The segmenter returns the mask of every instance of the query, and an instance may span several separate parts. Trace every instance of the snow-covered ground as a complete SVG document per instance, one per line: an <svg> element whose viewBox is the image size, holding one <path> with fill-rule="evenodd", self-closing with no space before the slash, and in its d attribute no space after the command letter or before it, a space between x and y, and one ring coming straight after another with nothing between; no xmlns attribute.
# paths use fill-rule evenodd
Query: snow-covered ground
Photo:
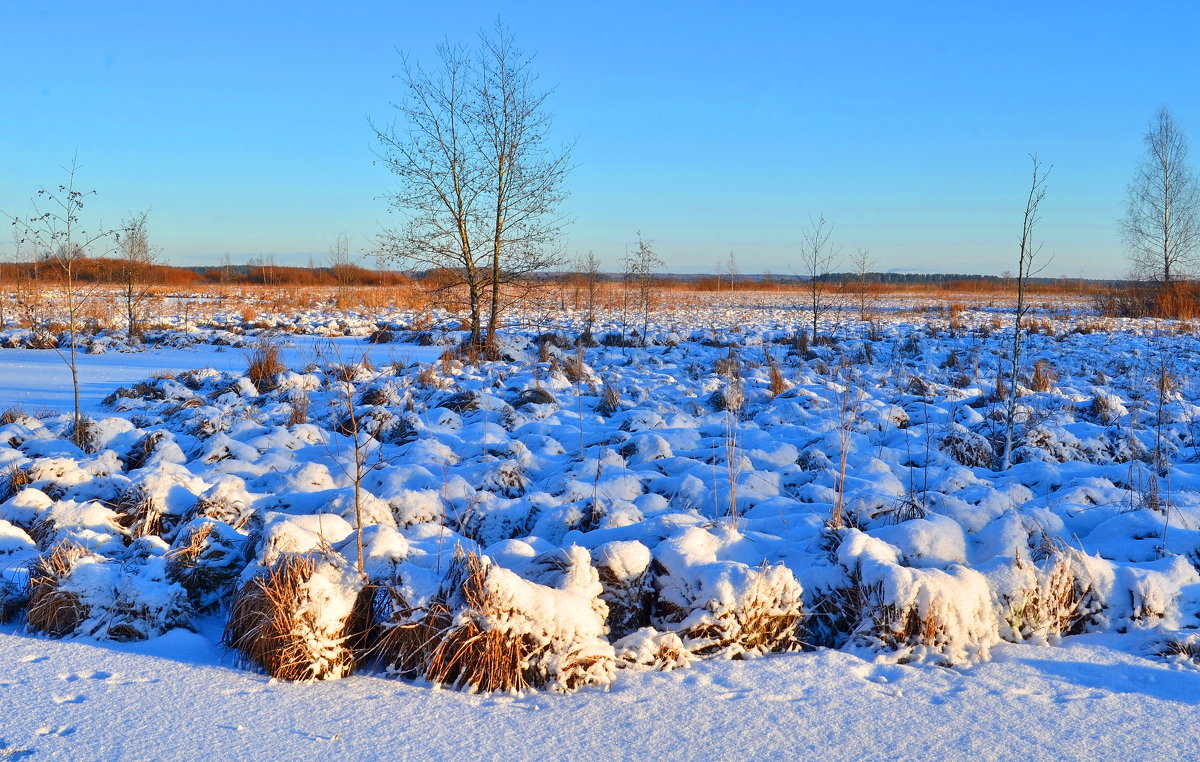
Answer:
<svg viewBox="0 0 1200 762"><path fill-rule="evenodd" d="M227 346L193 346L183 347L150 347L145 350L98 354L77 353L81 406L88 411L98 411L103 398L119 387L132 385L155 373L178 372L204 367L226 372L246 369L245 350ZM65 412L73 408L73 392L69 365L54 350L6 349L0 355L0 371L3 375L0 388L0 404L22 406L30 410L44 408ZM375 363L381 365L393 362L432 362L441 353L442 348L387 344L367 345L359 338L345 337L329 338L309 336L289 337L283 349L283 359L289 366L301 368L317 359L317 351L328 351L331 346L348 358L361 358L365 353Z"/></svg>
<svg viewBox="0 0 1200 762"><path fill-rule="evenodd" d="M774 295L758 304L677 305L652 318L645 340L627 341L639 320L608 313L592 329L600 344L575 345L585 322L568 311L509 329L498 360L465 363L451 319L392 312L381 326L359 316L257 316L261 329L285 328L284 372L250 380L241 324L209 325L209 341L165 331L156 347L130 352L117 338L90 339L79 368L89 425L81 448L71 442L69 375L53 350L0 349L0 407L17 404L0 427L0 610L16 618L0 629L0 750L14 756L289 758L318 756L788 758L995 758L1196 757L1200 737L1189 729L1200 686L1200 462L1196 340L1187 326L1042 312L1027 342L1014 407L999 387L1012 334L993 309L895 311L867 324L836 313L812 346L799 338L810 316ZM289 642L304 653L302 675L343 680L274 682L257 670L286 670L236 610L263 610L253 593L296 559L305 559ZM460 692L428 682L486 689L503 658L483 678L437 650L442 643L469 654L483 633L495 648L523 648L518 692ZM1001 463L1006 415L1016 416L1011 467ZM356 664L361 632L370 630L370 658ZM367 587L355 572L360 527ZM42 586L23 601L28 576Z"/></svg>
<svg viewBox="0 0 1200 762"><path fill-rule="evenodd" d="M1130 654L1138 639L1127 636L1078 635L1058 647L1001 646L987 663L961 670L875 663L835 650L770 656L748 661L704 661L685 671L628 674L608 691L586 690L574 694L472 695L368 675L312 684L283 683L237 668L206 632L199 635L179 630L144 643L118 644L79 640L58 642L16 633L6 626L0 636L0 754L35 759L325 759L374 758L631 759L1105 759L1191 759L1200 754L1200 735L1195 732L1200 672Z"/></svg>

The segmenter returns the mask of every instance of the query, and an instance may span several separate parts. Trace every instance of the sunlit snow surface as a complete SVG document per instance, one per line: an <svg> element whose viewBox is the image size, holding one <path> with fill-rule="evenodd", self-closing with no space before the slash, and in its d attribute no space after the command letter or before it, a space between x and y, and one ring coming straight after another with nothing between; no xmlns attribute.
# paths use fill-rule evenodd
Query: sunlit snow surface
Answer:
<svg viewBox="0 0 1200 762"><path fill-rule="evenodd" d="M244 371L247 363L245 349L197 344L187 348L159 347L136 352L77 353L81 407L96 412L102 399L118 387L131 385L161 371L177 372L206 367L221 371ZM29 409L47 408L66 411L73 408L70 368L65 359L53 350L5 349L0 352L0 404L20 405ZM367 345L358 337L329 338L306 336L288 337L283 354L284 363L301 370L321 352L328 356L336 350L346 362L360 360L365 352L376 364L397 361L429 363L438 357L444 348L403 345Z"/></svg>
<svg viewBox="0 0 1200 762"><path fill-rule="evenodd" d="M198 633L177 629L141 643L42 638L11 624L0 627L0 759L341 759L346 758L811 759L1183 759L1200 757L1200 734L1194 730L1200 671L1192 662L1154 657L1164 633L1186 634L1195 628L1200 588L1193 565L1200 557L1200 468L1196 464L1196 343L1191 337L1120 323L1123 332L1031 335L1026 356L1051 359L1061 375L1053 389L1026 397L1045 422L1039 439L1007 473L965 464L945 435L986 432L989 406L971 404L988 394L1006 337L925 333L926 317L886 324L874 364L854 362L866 398L853 428L847 470L847 503L866 518L835 564L814 540L833 504L838 442L834 370L841 355L854 359L866 345L858 323L837 348L818 346L807 360L790 355L787 337L804 315L786 309L739 320L735 311L715 311L728 330L709 329L707 312L663 323L650 350L601 347L588 351L594 387L570 384L527 339L501 370L447 372L445 388L406 386L422 437L396 450L396 462L367 481L399 547L416 559L443 545L430 517L443 516L441 499L461 507L484 492L498 462L519 461L530 480L528 494L488 497L486 520L470 530L499 565L516 569L547 546L641 541L658 555L674 541L681 569L707 561L704 539L721 562L787 564L808 592L852 567L953 607L970 651L953 644L958 666L906 665L858 646L736 660L700 659L670 674L622 669L609 690L586 688L575 694L471 695L369 673L317 684L278 683L248 669L220 645L222 617L201 618ZM160 467L185 485L171 494L190 500L232 474L240 497L266 511L311 512L349 489L334 452L313 437L330 419L330 389L318 390L303 438L283 431L279 393L260 406L242 387L220 394L230 376L204 398L236 425L213 437L179 434L182 450ZM1014 549L1027 553L1028 521L1088 553L1109 598L1096 632L1044 645L1001 642L987 596L1010 580ZM244 349L202 345L80 355L81 400L109 440L127 448L136 433L120 417L162 421L175 400L124 400L121 411L101 405L101 399L158 371L245 371ZM1154 445L1154 371L1165 356L1179 385L1162 409L1171 457L1171 518L1132 505L1131 472L1122 448ZM0 408L70 410L70 371L54 351L0 349ZM713 369L728 350L704 342L715 335L740 339L747 411L738 431L740 538L718 538L728 525L727 419L710 401L730 383ZM288 335L284 361L296 371L335 353L348 363L368 351L374 364L434 362L445 348ZM54 428L7 462L64 454L100 472L103 456L85 457L62 440L66 417L41 414ZM925 520L894 522L882 514L914 485L929 492L932 511ZM600 489L612 508L602 526L581 530L565 509L584 502ZM793 387L776 397L768 396L764 358L770 350ZM438 405L459 388L480 393L481 409L458 414ZM518 392L545 386L558 398L554 406L513 407ZM601 382L617 385L621 409L612 417L595 412ZM1112 421L1100 421L1093 400L1113 393ZM34 552L26 549L0 559L9 575ZM383 502L402 493L403 515ZM471 541L448 529L446 546ZM23 533L10 525L6 537L19 547ZM914 390L913 377L932 382L931 391ZM119 477L155 486L149 475ZM1119 422L1133 410L1138 429ZM918 352L903 348L917 334Z"/></svg>
<svg viewBox="0 0 1200 762"><path fill-rule="evenodd" d="M609 691L585 690L576 694L470 695L368 675L315 684L286 684L238 668L214 642L218 631L198 635L179 630L140 644L55 641L17 634L8 626L0 631L0 754L35 759L385 759L886 759L1194 759L1200 752L1195 716L1200 698L1200 672L1133 655L1138 637L1094 635L1069 638L1062 647L998 646L991 661L964 670L874 663L837 651L779 655L747 661L704 661L671 673L628 673Z"/></svg>

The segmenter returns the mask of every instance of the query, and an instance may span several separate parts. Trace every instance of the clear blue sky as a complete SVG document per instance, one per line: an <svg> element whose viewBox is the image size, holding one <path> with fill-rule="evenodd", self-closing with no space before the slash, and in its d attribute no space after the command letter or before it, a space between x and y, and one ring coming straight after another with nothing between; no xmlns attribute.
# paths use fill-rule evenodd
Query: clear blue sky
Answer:
<svg viewBox="0 0 1200 762"><path fill-rule="evenodd" d="M542 80L557 88L550 104L563 139L578 138L570 186L568 253L593 250L613 268L639 229L654 242L669 271L705 271L734 250L742 271L789 272L808 214L825 213L846 253L868 246L881 269L998 273L1012 266L1032 151L1053 166L1041 231L1053 274L1107 278L1124 270L1116 223L1150 116L1165 103L1193 139L1200 142L1200 3L1070 3L782 3L737 10L732 3L315 3L15 2L6 4L0 36L4 103L0 129L0 210L24 213L37 186L59 182L62 166L78 148L82 183L100 192L86 211L114 224L126 212L149 208L154 239L175 263L205 263L271 252L281 264L320 257L342 231L361 249L389 218L384 200L391 177L374 163L367 115L386 120L398 91L398 48L429 61L439 40L473 42L478 31L502 15L525 48L536 51Z"/></svg>

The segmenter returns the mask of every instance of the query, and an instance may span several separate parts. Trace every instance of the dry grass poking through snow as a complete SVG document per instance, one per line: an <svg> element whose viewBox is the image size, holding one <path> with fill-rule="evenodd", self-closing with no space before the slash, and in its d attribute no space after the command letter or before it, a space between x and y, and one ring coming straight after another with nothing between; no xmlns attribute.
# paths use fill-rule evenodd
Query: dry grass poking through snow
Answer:
<svg viewBox="0 0 1200 762"><path fill-rule="evenodd" d="M439 594L426 607L408 608L401 594L392 590L385 600L387 621L382 623L378 651L390 671L411 676L421 675L432 682L475 691L523 691L533 688L549 688L566 692L588 685L608 685L613 679L616 663L612 648L602 638L604 605L595 610L596 599L569 589L558 589L530 582L471 553L459 553ZM588 566L593 588L600 588L593 569ZM565 571L564 577L571 578L575 572Z"/></svg>
<svg viewBox="0 0 1200 762"><path fill-rule="evenodd" d="M223 641L275 678L287 680L315 680L341 677L350 673L360 660L366 635L370 629L370 590L362 588L351 601L330 600L337 597L332 587L345 582L346 573L316 556L288 554L246 582L233 598Z"/></svg>
<svg viewBox="0 0 1200 762"><path fill-rule="evenodd" d="M62 589L62 584L80 559L94 557L93 553L81 544L65 540L57 543L49 550L40 556L29 569L29 606L27 616L27 626L32 630L56 637L63 637L74 632L78 626L88 615L87 608L75 593Z"/></svg>
<svg viewBox="0 0 1200 762"><path fill-rule="evenodd" d="M246 353L247 363L247 375L258 391L269 391L275 388L277 376L285 371L286 367L281 360L281 351L278 343L265 336L257 341Z"/></svg>

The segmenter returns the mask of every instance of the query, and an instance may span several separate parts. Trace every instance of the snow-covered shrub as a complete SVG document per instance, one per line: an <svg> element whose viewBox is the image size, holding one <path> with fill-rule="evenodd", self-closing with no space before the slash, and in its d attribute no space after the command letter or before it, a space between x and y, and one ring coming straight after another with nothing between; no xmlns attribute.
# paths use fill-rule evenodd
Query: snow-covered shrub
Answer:
<svg viewBox="0 0 1200 762"><path fill-rule="evenodd" d="M6 520L28 531L41 519L46 510L52 507L55 501L38 489L25 487L0 504L0 519Z"/></svg>
<svg viewBox="0 0 1200 762"><path fill-rule="evenodd" d="M64 541L57 544L39 558L29 569L29 608L26 625L32 630L56 637L83 635L120 641L139 640L157 636L172 628L189 626L191 610L185 589L167 580L163 558L153 556L128 564L105 558L76 543Z"/></svg>
<svg viewBox="0 0 1200 762"><path fill-rule="evenodd" d="M990 466L995 459L995 452L991 443L984 437L958 423L951 423L946 433L941 437L939 447L942 451L956 462L964 466L985 468Z"/></svg>
<svg viewBox="0 0 1200 762"><path fill-rule="evenodd" d="M673 632L661 632L651 627L642 627L613 643L619 666L623 668L637 668L661 671L667 671L690 666L689 652L678 635Z"/></svg>
<svg viewBox="0 0 1200 762"><path fill-rule="evenodd" d="M1018 555L1011 559L1000 559L983 570L993 591L1000 635L1004 640L1017 643L1028 641L1043 643L1054 637L1073 633L1083 626L1088 616L1099 610L1099 605L1083 565L1076 561L1076 552L1068 548L1057 548L1039 561L1027 560Z"/></svg>
<svg viewBox="0 0 1200 762"><path fill-rule="evenodd" d="M36 551L36 544L23 529L5 520L0 519L0 556L9 556L16 554Z"/></svg>
<svg viewBox="0 0 1200 762"><path fill-rule="evenodd" d="M730 658L741 655L800 649L803 618L802 588L791 571L783 564L752 566L739 561L718 559L718 554L732 537L721 538L703 529L692 527L676 537L662 543L655 549L655 559L661 570L654 580L657 595L653 620L655 628L677 632L689 650L700 655L720 654Z"/></svg>
<svg viewBox="0 0 1200 762"><path fill-rule="evenodd" d="M653 590L650 569L652 558L649 548L635 540L625 541L613 541L600 546L593 551L593 562L597 569L599 581L603 588L600 598L607 604L608 612L606 623L610 640L617 640L649 624Z"/></svg>
<svg viewBox="0 0 1200 762"><path fill-rule="evenodd" d="M438 593L425 606L409 607L398 590L390 594L390 608L381 624L380 652L390 671L421 675L434 682L471 690L502 691L548 688L565 693L587 685L608 686L615 676L616 662L612 647L604 638L604 604L598 600L601 586L582 549L572 549L557 572L559 587L534 583L473 553L458 553Z"/></svg>
<svg viewBox="0 0 1200 762"><path fill-rule="evenodd" d="M1200 634L1190 633L1185 635L1175 634L1169 634L1154 639L1147 644L1147 650L1156 657L1166 660L1188 662L1194 665L1200 665Z"/></svg>
<svg viewBox="0 0 1200 762"><path fill-rule="evenodd" d="M529 532L532 524L538 517L529 502L498 497L488 492L484 491L477 494L458 515L458 529L461 534L486 546L502 540L523 536Z"/></svg>
<svg viewBox="0 0 1200 762"><path fill-rule="evenodd" d="M41 514L37 522L30 528L29 533L40 549L46 550L62 541L68 540L100 553L115 552L124 547L126 535L119 523L118 514L98 501L75 502L70 500L55 503Z"/></svg>
<svg viewBox="0 0 1200 762"><path fill-rule="evenodd" d="M150 535L160 536L169 541L174 535L186 507L194 504L195 495L186 488L185 483L202 484L181 468L182 475L172 470L157 470L134 483L124 490L115 503L119 523L135 538Z"/></svg>
<svg viewBox="0 0 1200 762"><path fill-rule="evenodd" d="M7 623L13 620L28 604L28 591L27 586L20 585L5 577L0 577L0 623Z"/></svg>
<svg viewBox="0 0 1200 762"><path fill-rule="evenodd" d="M170 578L184 587L197 611L203 611L219 606L246 566L252 551L250 539L224 522L208 518L197 518L181 529L167 555L167 572Z"/></svg>
<svg viewBox="0 0 1200 762"><path fill-rule="evenodd" d="M1110 625L1121 631L1130 626L1138 628L1152 628L1159 627L1176 628L1182 625L1179 602L1185 590L1200 583L1200 573L1180 555L1169 555L1151 562L1118 566L1113 569L1111 590L1105 602ZM1093 566L1103 562L1099 559L1088 557Z"/></svg>
<svg viewBox="0 0 1200 762"><path fill-rule="evenodd" d="M343 677L359 662L370 622L370 588L342 559L318 553L285 553L245 582L233 598L223 641L274 678L290 680L313 680Z"/></svg>
<svg viewBox="0 0 1200 762"><path fill-rule="evenodd" d="M238 530L245 531L256 528L261 522L251 504L252 500L246 489L243 481L236 477L228 476L223 478L202 494L193 506L183 515L183 521L187 523L197 518L208 518L223 522Z"/></svg>
<svg viewBox="0 0 1200 762"><path fill-rule="evenodd" d="M877 650L897 652L901 661L927 658L938 663L958 663L987 659L992 645L999 641L998 626L993 612L990 588L985 577L977 571L953 564L947 570L910 568L900 565L900 553L896 548L857 530L847 529L836 553L837 560L847 573L849 585L838 592L852 644Z"/></svg>

